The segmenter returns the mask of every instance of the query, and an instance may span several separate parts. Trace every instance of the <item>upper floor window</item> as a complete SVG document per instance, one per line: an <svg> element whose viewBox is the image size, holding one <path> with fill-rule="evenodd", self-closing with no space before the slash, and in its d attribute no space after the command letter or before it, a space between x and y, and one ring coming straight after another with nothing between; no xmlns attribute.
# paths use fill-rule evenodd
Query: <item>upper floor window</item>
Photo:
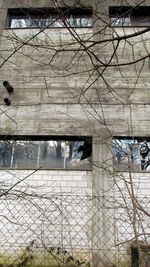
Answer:
<svg viewBox="0 0 150 267"><path fill-rule="evenodd" d="M18 9L9 9L8 12L6 27L14 29L21 28L56 28L71 27L75 27L79 28L84 27L92 27L92 10L87 8L78 9L80 8L73 9L69 9L59 8L58 10L54 9L42 8L33 9L22 8Z"/></svg>
<svg viewBox="0 0 150 267"><path fill-rule="evenodd" d="M124 137L118 138L118 137L113 139L113 152L114 168L119 171L127 171L131 170L138 171L150 171L150 138L123 138Z"/></svg>
<svg viewBox="0 0 150 267"><path fill-rule="evenodd" d="M92 145L92 140L90 137L64 136L52 136L54 137L36 136L1 136L0 143L0 168L15 169L34 169L38 168L49 169L91 169Z"/></svg>
<svg viewBox="0 0 150 267"><path fill-rule="evenodd" d="M109 14L111 26L116 27L120 27L133 26L138 27L144 26L142 27L150 26L150 6L140 6L136 7L126 6L112 6L114 7L109 7Z"/></svg>

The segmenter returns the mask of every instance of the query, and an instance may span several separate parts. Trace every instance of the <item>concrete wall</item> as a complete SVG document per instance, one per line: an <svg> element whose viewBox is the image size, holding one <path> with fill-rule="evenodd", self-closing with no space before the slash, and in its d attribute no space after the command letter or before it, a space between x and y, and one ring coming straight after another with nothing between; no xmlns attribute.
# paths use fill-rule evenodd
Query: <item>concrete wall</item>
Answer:
<svg viewBox="0 0 150 267"><path fill-rule="evenodd" d="M1 59L1 96L0 100L1 108L4 112L1 117L1 134L30 135L82 135L91 135L90 131L84 131L87 125L81 117L77 100L78 95L87 79L86 74L81 77L80 73L73 78L64 78L64 73L68 73L69 66L64 69L65 67L72 58L72 52L62 52L49 64L54 53L53 49L54 41L56 46L65 45L70 46L70 42L74 42L74 38L69 33L67 29L48 29L44 32L37 34L39 30L3 30L0 41ZM91 215L90 211L92 203L92 171L50 170L37 171L31 175L32 171L23 170L13 171L0 171L1 181L4 191L15 185L9 194L4 194L1 198L0 212L3 219L0 223L0 227L2 235L1 244L1 248L3 252L13 253L18 253L20 249L24 248L35 238L36 244L42 251L44 241L46 246L59 246L66 250L76 251L81 251L81 247L88 260L91 253L88 247L91 247ZM39 7L44 6L50 7L54 5L49 1L27 1L22 4L17 1L8 1L7 5L3 0L3 7L2 11L6 18L6 7L26 7L26 5ZM14 93L12 96L12 105L9 107L4 105L3 99L6 95L5 89L2 84L3 80L7 80L14 86ZM70 68L73 70L80 68L86 69L86 55L81 59L79 54L79 62L75 61L75 65ZM92 29L81 30L77 31L81 38L86 38L91 35ZM40 44L39 50L33 46L37 42ZM28 47L28 41L31 37L31 42ZM50 50L44 46L50 45ZM9 58L3 65L4 59ZM11 108L11 115L8 114ZM25 41L27 45L23 45ZM16 53L13 49L17 49Z"/></svg>

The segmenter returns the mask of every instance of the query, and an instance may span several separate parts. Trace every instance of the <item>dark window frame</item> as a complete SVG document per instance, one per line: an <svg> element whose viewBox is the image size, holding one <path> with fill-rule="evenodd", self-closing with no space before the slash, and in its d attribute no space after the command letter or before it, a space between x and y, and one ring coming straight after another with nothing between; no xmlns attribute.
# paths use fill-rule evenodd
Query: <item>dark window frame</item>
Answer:
<svg viewBox="0 0 150 267"><path fill-rule="evenodd" d="M29 9L25 8L15 9L17 8L8 9L8 11L6 23L6 29L30 29L45 28L49 29L58 28L91 28L92 26L92 10L91 6L86 8L70 8L66 9L64 8L59 8L58 10L50 8L45 8ZM11 23L13 19L24 19L28 20L28 21L30 25L29 27L11 27ZM66 20L76 19L76 23L78 18L79 19L84 19L86 18L88 22L89 19L90 25L85 26L80 22L81 23L78 27L77 23L76 25L69 25ZM43 26L32 27L30 23L34 19L45 19L45 25ZM62 24L56 25L58 20L60 20ZM46 19L49 20L49 25L46 25Z"/></svg>

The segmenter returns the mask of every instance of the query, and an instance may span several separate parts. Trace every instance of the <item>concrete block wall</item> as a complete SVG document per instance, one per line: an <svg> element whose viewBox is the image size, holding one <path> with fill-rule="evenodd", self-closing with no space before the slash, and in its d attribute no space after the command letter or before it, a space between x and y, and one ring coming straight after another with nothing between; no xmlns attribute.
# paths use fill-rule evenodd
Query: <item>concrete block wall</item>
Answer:
<svg viewBox="0 0 150 267"><path fill-rule="evenodd" d="M92 202L91 198L92 192L92 171L74 171L40 170L35 172L31 171L14 171L6 170L0 172L0 183L3 189L0 199L0 212L1 220L0 225L1 239L0 243L2 252L17 253L28 245L33 240L35 240L39 247L43 248L42 242L44 242L45 246L59 246L68 249L78 250L82 247L83 250L89 250L89 246L91 246L90 234L91 230L91 217L90 210Z"/></svg>
<svg viewBox="0 0 150 267"><path fill-rule="evenodd" d="M115 236L116 238L115 242L119 246L127 249L136 236L140 240L144 242L149 243L150 242L149 231L149 224L150 218L149 220L150 200L150 176L149 172L145 173L143 172L137 173L135 172L130 174L124 172L119 175L116 179L115 193L114 197L115 201L115 215L116 227L117 231ZM138 205L134 207L134 201ZM134 231L135 227L137 232ZM136 212L136 218L134 217Z"/></svg>

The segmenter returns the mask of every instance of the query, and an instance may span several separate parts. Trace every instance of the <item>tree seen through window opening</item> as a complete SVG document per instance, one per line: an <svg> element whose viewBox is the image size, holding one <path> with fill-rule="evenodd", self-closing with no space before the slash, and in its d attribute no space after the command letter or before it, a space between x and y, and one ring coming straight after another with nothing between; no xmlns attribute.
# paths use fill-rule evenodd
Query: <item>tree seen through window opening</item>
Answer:
<svg viewBox="0 0 150 267"><path fill-rule="evenodd" d="M69 11L63 9L58 11L56 10L38 9L38 7L35 11L28 9L9 9L8 12L8 27L13 29L22 28L60 28L73 27L77 28L88 27L92 27L92 13L91 9L85 9L81 10L76 9L69 12Z"/></svg>
<svg viewBox="0 0 150 267"><path fill-rule="evenodd" d="M140 171L150 171L150 140L138 138L133 139L127 138L129 139L114 138L113 141L113 154L114 168L119 171L127 171L131 170L136 171L142 170Z"/></svg>
<svg viewBox="0 0 150 267"><path fill-rule="evenodd" d="M86 141L80 140L58 140L0 140L0 168L28 169L45 168L45 169L58 168L62 169L69 168L90 168L91 166L92 147L91 140L87 139Z"/></svg>

